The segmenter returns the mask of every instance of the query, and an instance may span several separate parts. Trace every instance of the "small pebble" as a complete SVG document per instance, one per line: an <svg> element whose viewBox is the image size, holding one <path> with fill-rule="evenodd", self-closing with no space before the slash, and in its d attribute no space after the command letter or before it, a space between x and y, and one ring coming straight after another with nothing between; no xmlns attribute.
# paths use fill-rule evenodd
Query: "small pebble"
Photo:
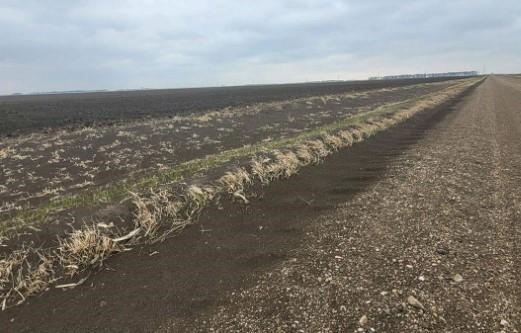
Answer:
<svg viewBox="0 0 521 333"><path fill-rule="evenodd" d="M463 277L459 274L455 274L452 279L454 282L459 283L463 281Z"/></svg>
<svg viewBox="0 0 521 333"><path fill-rule="evenodd" d="M424 307L422 303L418 301L415 297L411 295L407 299L408 304L414 307L419 308L424 310Z"/></svg>

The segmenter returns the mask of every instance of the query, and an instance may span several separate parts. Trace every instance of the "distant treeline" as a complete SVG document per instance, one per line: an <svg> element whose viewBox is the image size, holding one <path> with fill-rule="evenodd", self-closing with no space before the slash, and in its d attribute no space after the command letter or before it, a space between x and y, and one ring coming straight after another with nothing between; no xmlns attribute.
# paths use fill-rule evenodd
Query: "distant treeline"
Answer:
<svg viewBox="0 0 521 333"><path fill-rule="evenodd" d="M411 74L392 75L377 77L370 77L369 80L380 80L401 79L411 79L426 78L449 77L462 77L477 76L479 72L475 71L463 71L461 72L455 72L433 73Z"/></svg>

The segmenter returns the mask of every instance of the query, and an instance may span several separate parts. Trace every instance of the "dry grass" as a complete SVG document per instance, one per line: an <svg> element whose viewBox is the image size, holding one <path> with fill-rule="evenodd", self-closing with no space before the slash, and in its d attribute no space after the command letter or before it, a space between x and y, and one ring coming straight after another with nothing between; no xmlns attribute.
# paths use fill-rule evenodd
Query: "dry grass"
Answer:
<svg viewBox="0 0 521 333"><path fill-rule="evenodd" d="M30 272L23 281L18 287L26 297L37 294L47 289L48 287L53 281L55 273L54 268L54 259L41 255L40 256L40 262L33 271L30 266L27 271Z"/></svg>
<svg viewBox="0 0 521 333"><path fill-rule="evenodd" d="M155 242L159 240L163 240L171 233L182 229L198 217L202 209L208 205L208 203L214 199L218 192L216 188L212 186L204 186L190 185L183 194L177 194L174 188L170 189L165 188L142 195L133 194L132 203L134 207L134 219L135 229L129 233L129 237L124 236L117 238L132 243L142 239L146 242Z"/></svg>
<svg viewBox="0 0 521 333"><path fill-rule="evenodd" d="M72 276L83 271L88 268L102 265L104 260L114 253L123 250L122 245L116 242L111 238L103 233L97 226L85 226L84 228L75 230L66 238L60 240L60 244L56 253L59 260L67 275Z"/></svg>
<svg viewBox="0 0 521 333"><path fill-rule="evenodd" d="M215 197L216 191L213 187L209 186L199 187L201 186L191 185L186 192L184 196L184 216L186 220L191 220L199 215L200 211Z"/></svg>
<svg viewBox="0 0 521 333"><path fill-rule="evenodd" d="M5 309L8 303L12 302L12 300L20 297L25 300L25 296L18 291L17 288L24 279L24 270L26 263L27 256L30 254L25 250L20 250L11 253L6 257L0 260L0 296L2 300L2 309Z"/></svg>
<svg viewBox="0 0 521 333"><path fill-rule="evenodd" d="M227 192L231 194L238 193L243 193L246 185L251 185L253 181L250 174L246 170L242 168L238 168L234 170L226 172L224 176L223 176L217 180L217 184L223 188Z"/></svg>
<svg viewBox="0 0 521 333"><path fill-rule="evenodd" d="M11 253L6 257L0 260L0 298L2 311L6 309L9 304L20 304L28 297L39 293L47 289L50 283L52 283L54 278L54 264L53 259L42 255L36 251L31 249L22 249ZM34 266L30 264L29 257L31 256L38 258L38 263Z"/></svg>
<svg viewBox="0 0 521 333"><path fill-rule="evenodd" d="M359 128L357 127L353 127L355 128L350 129L351 136L353 137L353 141L354 143L362 141L364 139L364 135L363 131Z"/></svg>
<svg viewBox="0 0 521 333"><path fill-rule="evenodd" d="M307 141L303 144L305 144L308 146L315 157L315 161L319 162L330 153L330 150L328 149L323 141L319 139L315 139L317 140L311 140Z"/></svg>
<svg viewBox="0 0 521 333"><path fill-rule="evenodd" d="M157 202L162 202L163 200L159 201L163 196L154 196L155 200L147 200L141 197L134 193L132 193L133 197L132 203L134 206L134 215L135 227L139 229L139 236L143 235L145 237L154 237L158 231L160 226L154 212L150 207L152 205L155 207L165 207L162 204L156 205L153 204ZM138 235L137 231L135 235Z"/></svg>
<svg viewBox="0 0 521 333"><path fill-rule="evenodd" d="M266 172L269 176L269 179L272 180L289 177L296 173L300 167L300 163L295 153L291 151L287 151L283 152L279 151L274 151L274 158L272 162L266 164Z"/></svg>
<svg viewBox="0 0 521 333"><path fill-rule="evenodd" d="M255 156L252 160L250 164L250 169L253 177L257 179L264 185L268 184L271 181L268 169L266 166L271 160L270 158L266 157Z"/></svg>
<svg viewBox="0 0 521 333"><path fill-rule="evenodd" d="M311 149L307 144L300 144L295 148L295 153L297 157L300 161L303 166L308 165L312 163L317 162L312 150Z"/></svg>
<svg viewBox="0 0 521 333"><path fill-rule="evenodd" d="M239 198L245 203L249 203L244 192L246 186L251 185L253 182L252 175L242 168L237 168L237 169L224 173L226 174L217 180L217 184L219 191L223 191L229 193L235 198Z"/></svg>
<svg viewBox="0 0 521 333"><path fill-rule="evenodd" d="M322 140L325 144L327 146L331 149L336 150L340 149L344 145L341 137L336 135L332 135L327 133L322 136Z"/></svg>
<svg viewBox="0 0 521 333"><path fill-rule="evenodd" d="M5 158L14 152L13 151L11 148L7 147L5 148L0 148L0 159Z"/></svg>
<svg viewBox="0 0 521 333"><path fill-rule="evenodd" d="M338 132L337 136L340 137L344 145L345 146L349 146L353 144L354 140L353 136L350 131L346 130L342 130Z"/></svg>
<svg viewBox="0 0 521 333"><path fill-rule="evenodd" d="M164 189L160 189L155 192L150 192L152 193L150 201L151 201L150 205L154 207L157 212L155 215L168 218L176 218L181 210L183 209L183 202L173 193Z"/></svg>
<svg viewBox="0 0 521 333"><path fill-rule="evenodd" d="M283 152L279 151L273 151L273 158L265 157L255 157L250 164L251 173L253 177L257 178L261 183L265 185L275 180L289 177L297 173L300 168L304 165L295 152L288 150Z"/></svg>

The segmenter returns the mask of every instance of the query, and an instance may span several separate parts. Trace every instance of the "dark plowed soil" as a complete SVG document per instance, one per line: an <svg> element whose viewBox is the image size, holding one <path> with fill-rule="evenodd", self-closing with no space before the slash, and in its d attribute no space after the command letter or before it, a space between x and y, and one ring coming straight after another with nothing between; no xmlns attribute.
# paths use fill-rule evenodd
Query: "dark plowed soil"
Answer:
<svg viewBox="0 0 521 333"><path fill-rule="evenodd" d="M13 96L0 96L0 137L60 128L72 129L95 125L119 123L134 119L138 119L171 116L232 106L239 106L261 102L277 101L310 96L341 93L391 87L397 87L421 83L445 81L449 78L435 78L431 79L417 79L382 81L359 81L251 86L182 89L126 91L120 92L102 92L78 94L64 94Z"/></svg>
<svg viewBox="0 0 521 333"><path fill-rule="evenodd" d="M351 200L377 182L385 175L390 162L407 163L403 156L410 146L416 144L431 127L442 120L445 115L453 111L454 100L451 104L423 113L404 124L372 138L347 150L335 154L322 165L306 168L299 174L287 180L275 183L262 191L262 195L252 200L249 205L223 203L224 207L213 207L205 211L200 221L176 237L156 245L134 250L132 254L114 257L101 273L95 275L84 285L70 291L53 290L39 297L28 299L26 303L1 313L1 325L9 332L143 332L170 329L174 332L195 330L194 323L204 326L202 320L220 306L226 306L233 292L255 286L258 277L268 273L283 263L298 260L299 253L308 246L309 228L320 217L335 210L338 205Z"/></svg>
<svg viewBox="0 0 521 333"><path fill-rule="evenodd" d="M0 140L0 228L4 219L10 219L24 208L41 205L68 195L83 192L128 179L140 178L194 159L232 149L291 136L335 121L342 118L389 104L419 97L442 90L459 82L454 80L442 82L372 90L320 98L316 97L270 103L253 104L248 107L204 112L184 118L168 119L164 118L151 121L131 122L117 126L102 126L75 131L62 131L45 134L41 133ZM107 107L111 106L111 100L100 106Z"/></svg>

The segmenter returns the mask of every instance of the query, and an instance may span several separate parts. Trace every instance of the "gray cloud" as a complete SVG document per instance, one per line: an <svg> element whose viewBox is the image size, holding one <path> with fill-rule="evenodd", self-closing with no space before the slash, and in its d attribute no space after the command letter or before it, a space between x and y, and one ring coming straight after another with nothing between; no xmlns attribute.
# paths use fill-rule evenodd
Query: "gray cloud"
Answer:
<svg viewBox="0 0 521 333"><path fill-rule="evenodd" d="M374 74L481 69L484 65L489 72L521 72L521 44L517 42L521 33L521 4L518 0L502 1L480 0L438 1L434 0L368 1L269 0L260 2L223 0L195 0L190 2L156 1L55 1L0 1L0 75L2 79L0 93L77 89L201 86L206 85L282 82L341 78L345 79L362 78Z"/></svg>

